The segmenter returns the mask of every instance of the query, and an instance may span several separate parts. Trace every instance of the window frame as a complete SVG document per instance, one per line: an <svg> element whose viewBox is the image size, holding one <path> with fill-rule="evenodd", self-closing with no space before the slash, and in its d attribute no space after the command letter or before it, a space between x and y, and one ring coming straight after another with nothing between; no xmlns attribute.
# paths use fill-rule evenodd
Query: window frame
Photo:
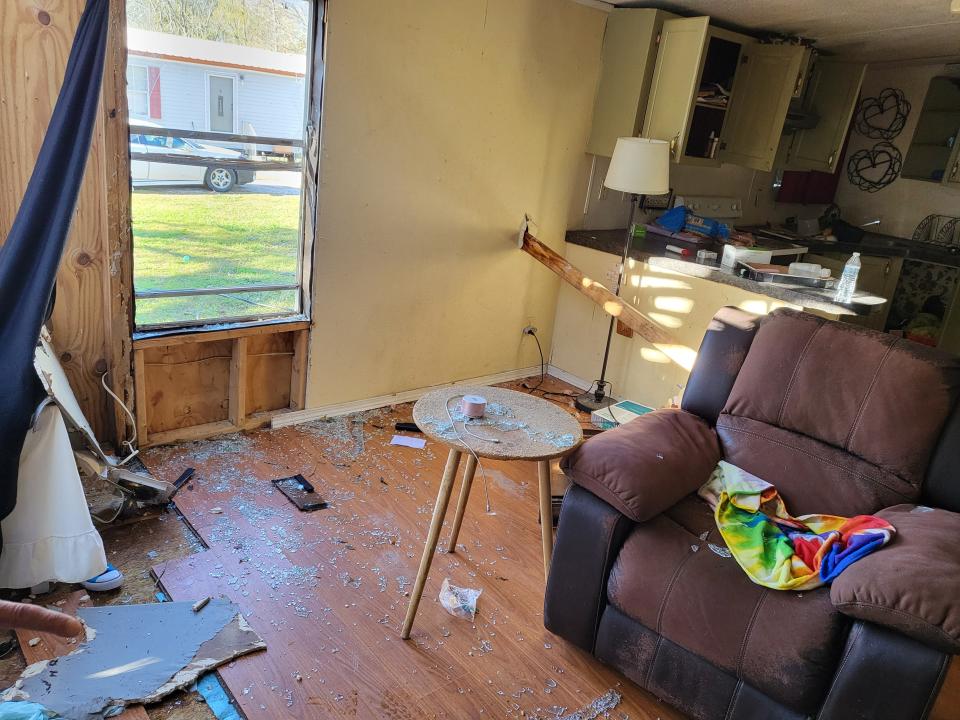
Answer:
<svg viewBox="0 0 960 720"><path fill-rule="evenodd" d="M143 113L136 113L130 112L131 116L141 119L149 120L150 105L149 66L141 62L130 62L128 58L127 65L125 71L125 75L127 83L127 90L128 108L132 108L131 96L136 95L143 95L145 109ZM135 88L131 81L131 71L137 71L142 70L144 74L144 83L145 87L142 91Z"/></svg>
<svg viewBox="0 0 960 720"><path fill-rule="evenodd" d="M268 285L264 284L230 288L201 288L178 291L135 291L136 263L131 262L132 276L130 311L134 340L160 335L174 335L228 328L240 328L310 321L312 306L312 259L315 242L315 231L309 235L304 230L316 228L316 217L307 222L306 214L311 207L316 212L317 198L307 198L308 189L318 190L319 160L319 128L312 118L319 118L321 113L323 76L325 65L325 0L309 0L309 15L307 22L307 61L303 84L303 127L299 147L301 151L300 186L300 208L298 225L299 243L295 281L289 284ZM278 290L297 289L297 309L289 312L270 313L144 324L136 324L136 304L138 299ZM138 120L149 120L149 66L125 50L124 77L127 81L128 101L124 110L127 115L128 135L131 139L134 133L146 134L142 128L136 128ZM131 113L129 98L131 87L127 73L132 68L142 68L147 74L147 113L143 115ZM203 73L205 103L204 112L205 125L209 129L209 79L211 75L232 78L234 85L234 129L238 126L240 82L237 74L225 68ZM131 212L128 216L131 247L134 239ZM132 158L127 156L128 172ZM132 202L132 182L129 188Z"/></svg>

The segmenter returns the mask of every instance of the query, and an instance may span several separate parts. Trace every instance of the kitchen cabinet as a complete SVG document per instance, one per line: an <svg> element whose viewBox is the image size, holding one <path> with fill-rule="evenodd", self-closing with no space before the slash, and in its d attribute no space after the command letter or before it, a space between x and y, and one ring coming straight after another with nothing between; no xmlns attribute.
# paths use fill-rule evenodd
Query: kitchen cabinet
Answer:
<svg viewBox="0 0 960 720"><path fill-rule="evenodd" d="M807 86L802 103L803 110L817 115L818 119L814 127L802 129L784 135L783 162L777 165L785 169L804 171L815 170L828 173L835 172L857 102L866 67L864 64L843 62L829 58L817 57L814 61L807 80Z"/></svg>
<svg viewBox="0 0 960 720"><path fill-rule="evenodd" d="M883 331L890 312L890 304L897 286L903 262L902 258L867 255L860 254L861 268L858 278L857 289L885 298L887 302L880 307L878 311L865 316L844 315L839 318L843 321ZM834 278L839 279L847 261L851 257L851 253L834 252L806 253L803 258L804 262L816 263L830 269Z"/></svg>
<svg viewBox="0 0 960 720"><path fill-rule="evenodd" d="M954 142L951 155L947 165L947 170L944 179L944 183L949 186L956 187L960 187L960 142Z"/></svg>
<svg viewBox="0 0 960 720"><path fill-rule="evenodd" d="M960 78L948 77L933 77L930 82L917 125L902 168L901 176L912 179L939 182L955 187L960 187Z"/></svg>
<svg viewBox="0 0 960 720"><path fill-rule="evenodd" d="M663 21L642 135L671 142L674 162L711 166L727 161L764 171L772 168L790 101L802 77L801 66L805 51L801 46L762 44L750 37L709 26L709 17L669 18Z"/></svg>
<svg viewBox="0 0 960 720"><path fill-rule="evenodd" d="M618 137L638 135L643 124L656 57L657 40L665 20L677 16L657 9L621 9L613 9L608 17L603 44L600 79L594 106L593 123L587 145L587 153L610 157Z"/></svg>

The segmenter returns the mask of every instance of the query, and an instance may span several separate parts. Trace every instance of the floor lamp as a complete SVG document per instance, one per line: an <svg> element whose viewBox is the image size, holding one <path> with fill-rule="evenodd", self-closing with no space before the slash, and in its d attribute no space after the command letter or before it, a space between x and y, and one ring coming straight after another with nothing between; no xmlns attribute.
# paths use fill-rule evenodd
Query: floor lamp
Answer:
<svg viewBox="0 0 960 720"><path fill-rule="evenodd" d="M639 195L660 195L669 193L670 144L664 141L632 137L620 137L617 141L604 182L604 187L630 194L630 217L627 227L622 258L614 294L619 295L629 257L634 219ZM608 383L605 376L616 318L611 316L600 375L589 391L578 396L575 401L576 407L585 412L592 412L608 406L616 401L607 394Z"/></svg>

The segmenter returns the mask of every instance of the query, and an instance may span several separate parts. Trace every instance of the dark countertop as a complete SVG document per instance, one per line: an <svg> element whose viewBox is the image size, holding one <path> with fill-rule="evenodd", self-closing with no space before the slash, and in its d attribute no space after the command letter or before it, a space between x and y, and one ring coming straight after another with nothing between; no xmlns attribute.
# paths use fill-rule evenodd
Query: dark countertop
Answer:
<svg viewBox="0 0 960 720"><path fill-rule="evenodd" d="M829 252L847 253L858 252L864 255L887 257L901 257L912 260L935 263L960 268L960 248L955 252L940 247L884 235L868 233L859 243L823 242L813 238L802 240L803 244L812 252L820 253Z"/></svg>
<svg viewBox="0 0 960 720"><path fill-rule="evenodd" d="M671 244L690 249L695 253L697 249L710 249L722 254L722 246L718 244L708 245L698 245L647 233L642 240L634 239L630 255L635 260L647 262L651 265L694 277L698 277L766 296L803 307L837 315L849 314L866 315L886 300L863 293L859 294L851 305L838 304L832 301L832 291L755 281L740 276L716 264L702 264L666 250L666 245ZM621 257L626 229L592 230L569 231L566 235L567 242ZM829 249L839 252L844 251L835 243L831 243ZM803 242L813 252L814 245Z"/></svg>

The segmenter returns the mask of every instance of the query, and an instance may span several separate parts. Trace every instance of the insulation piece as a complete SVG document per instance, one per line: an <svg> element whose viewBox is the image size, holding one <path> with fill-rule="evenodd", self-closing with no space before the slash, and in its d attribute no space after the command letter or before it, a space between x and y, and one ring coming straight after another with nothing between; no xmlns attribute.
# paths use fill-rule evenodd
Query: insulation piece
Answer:
<svg viewBox="0 0 960 720"><path fill-rule="evenodd" d="M14 685L0 695L1 700L26 700L40 704L62 716L79 720L95 720L113 714L118 707L156 702L172 692L190 685L203 673L237 657L267 647L262 639L246 622L236 605L226 600L213 600L199 613L193 611L194 602L184 602L81 608L77 614L88 627L87 640L69 655L29 665Z"/></svg>

